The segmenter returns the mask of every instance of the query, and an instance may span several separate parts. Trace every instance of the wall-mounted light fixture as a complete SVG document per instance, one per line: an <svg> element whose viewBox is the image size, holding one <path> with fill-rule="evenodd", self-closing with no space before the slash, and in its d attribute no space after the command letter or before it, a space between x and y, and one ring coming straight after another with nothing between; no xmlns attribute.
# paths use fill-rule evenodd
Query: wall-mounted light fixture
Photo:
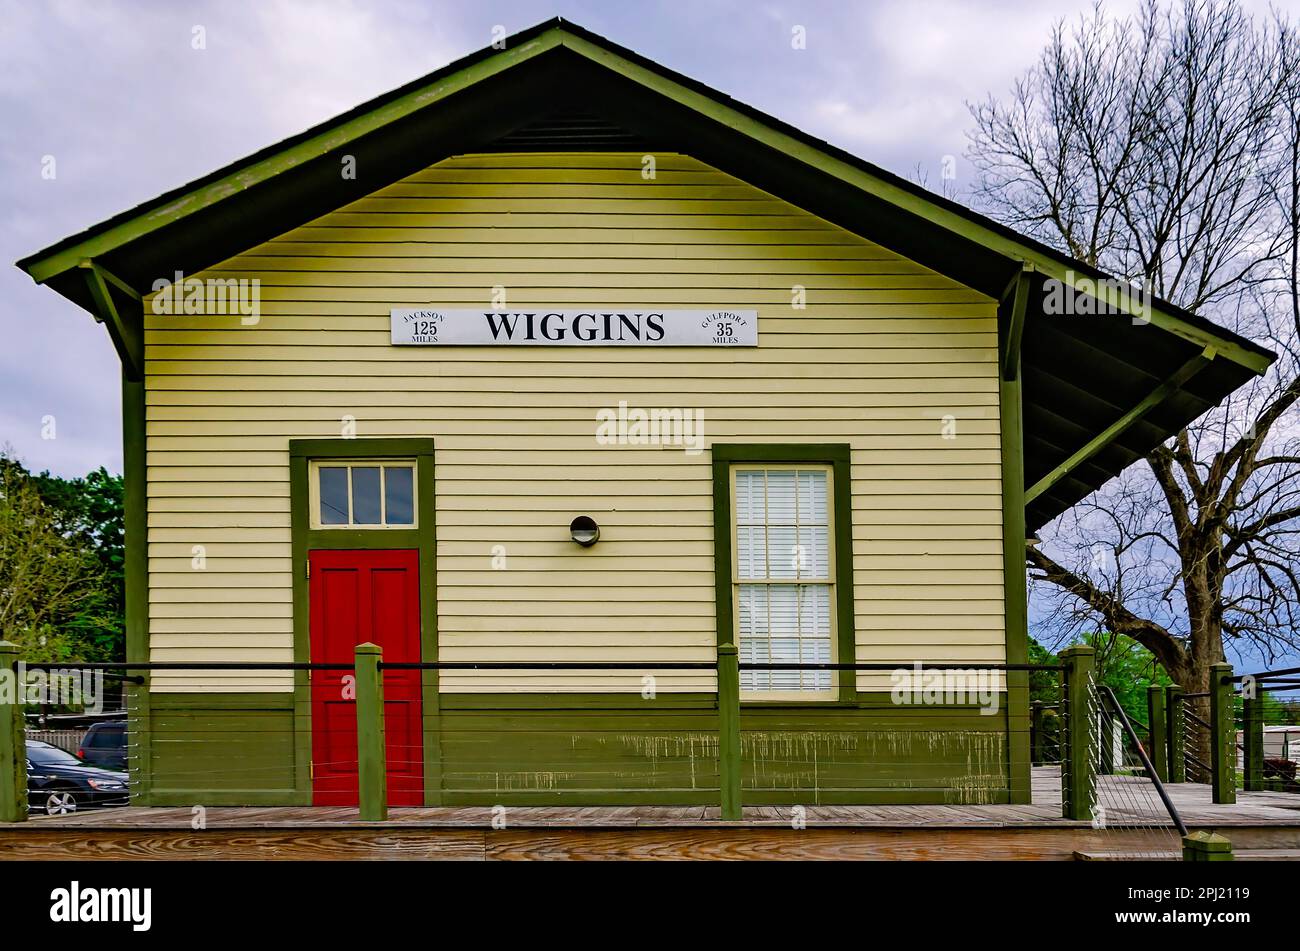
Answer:
<svg viewBox="0 0 1300 951"><path fill-rule="evenodd" d="M590 547L599 540L600 530L595 520L588 516L580 515L572 520L570 527L570 534L573 541L584 547Z"/></svg>

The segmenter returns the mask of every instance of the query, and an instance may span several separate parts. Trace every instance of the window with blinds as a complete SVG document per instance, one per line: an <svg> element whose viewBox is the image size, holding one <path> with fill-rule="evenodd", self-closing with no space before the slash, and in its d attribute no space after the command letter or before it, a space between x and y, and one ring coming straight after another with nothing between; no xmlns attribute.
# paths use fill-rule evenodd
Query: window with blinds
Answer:
<svg viewBox="0 0 1300 951"><path fill-rule="evenodd" d="M740 663L826 663L834 661L834 561L832 521L832 467L819 465L740 465L732 467L734 539L733 594ZM803 700L835 696L832 671L741 671L741 692L764 696L794 695Z"/></svg>

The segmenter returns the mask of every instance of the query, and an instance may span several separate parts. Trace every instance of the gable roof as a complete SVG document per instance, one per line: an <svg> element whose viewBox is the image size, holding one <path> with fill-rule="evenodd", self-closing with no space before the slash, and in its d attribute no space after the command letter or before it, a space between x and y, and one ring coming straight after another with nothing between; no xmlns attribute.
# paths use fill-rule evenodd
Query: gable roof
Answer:
<svg viewBox="0 0 1300 951"><path fill-rule="evenodd" d="M1205 319L1158 300L1151 301L1148 326L1120 316L1061 319L1043 313L1043 282L1051 278L1083 289L1108 275L558 17L538 24L347 112L53 244L17 263L29 274L108 322L129 371L139 372L138 302L157 277L202 270L452 155L528 148L655 149L684 152L1000 301L1002 348L1019 347L1024 407L1024 469L1027 526L1038 527L1094 490L1272 363L1273 353ZM359 175L347 180L338 173L342 155L353 155ZM1008 373L1015 375L1017 362L1007 354Z"/></svg>

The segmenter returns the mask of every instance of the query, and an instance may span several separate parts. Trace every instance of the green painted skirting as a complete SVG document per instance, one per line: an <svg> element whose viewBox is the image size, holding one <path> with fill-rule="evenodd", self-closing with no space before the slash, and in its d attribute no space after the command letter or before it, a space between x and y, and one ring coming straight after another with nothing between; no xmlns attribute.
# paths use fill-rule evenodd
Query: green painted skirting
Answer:
<svg viewBox="0 0 1300 951"><path fill-rule="evenodd" d="M146 761L149 765L149 786L143 790L150 806L294 805L309 804L295 784L295 711L293 694L230 694L214 695L151 693L147 714L150 726ZM306 730L310 727L306 716L298 718Z"/></svg>
<svg viewBox="0 0 1300 951"><path fill-rule="evenodd" d="M442 788L427 791L426 801L450 805L718 805L717 707L711 694L670 694L652 700L616 695L442 694L439 713ZM1005 711L988 717L972 706L894 706L886 694L863 694L857 701L818 706L769 703L741 709L742 797L747 805L1002 803L1009 801L1009 748ZM291 694L152 694L148 709L149 802L153 805L309 805L311 781L296 764L295 754L310 737L310 709Z"/></svg>

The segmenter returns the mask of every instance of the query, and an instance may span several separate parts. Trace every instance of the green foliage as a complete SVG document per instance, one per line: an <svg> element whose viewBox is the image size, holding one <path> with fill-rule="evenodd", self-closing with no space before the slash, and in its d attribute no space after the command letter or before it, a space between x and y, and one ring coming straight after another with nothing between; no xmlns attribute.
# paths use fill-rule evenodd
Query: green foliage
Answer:
<svg viewBox="0 0 1300 951"><path fill-rule="evenodd" d="M46 472L32 476L20 462L0 453L0 626L6 638L20 644L28 661L94 661L122 659L124 655L124 532L122 479L100 468L83 478L63 479Z"/></svg>
<svg viewBox="0 0 1300 951"><path fill-rule="evenodd" d="M1166 686L1174 683L1149 651L1128 636L1106 633L1096 633L1085 636L1084 641L1097 651L1097 681L1110 687L1129 719L1146 725L1148 719L1147 700L1148 688L1153 685Z"/></svg>
<svg viewBox="0 0 1300 951"><path fill-rule="evenodd" d="M1046 671L1031 671L1029 676L1030 702L1039 701L1049 704L1058 703L1060 696L1060 686L1059 673ZM1057 657L1035 640L1030 637L1029 642L1028 663L1033 664L1049 665L1057 663Z"/></svg>
<svg viewBox="0 0 1300 951"><path fill-rule="evenodd" d="M1147 722L1147 688L1152 685L1169 685L1173 682L1155 660L1151 653L1127 636L1104 633L1094 633L1084 637L1083 642L1096 650L1096 681L1110 687L1129 718L1143 724ZM1030 674L1030 699L1053 705L1059 701L1059 678L1054 672L1035 672ZM1029 662L1035 664L1054 664L1058 658L1031 637L1029 644Z"/></svg>
<svg viewBox="0 0 1300 951"><path fill-rule="evenodd" d="M94 553L100 564L102 575L97 598L93 599L93 611L79 612L65 620L65 630L94 657L102 659L124 659L125 627L125 542L123 477L111 475L102 466L82 478L68 479L52 476L48 471L32 477L37 490L51 512L58 532Z"/></svg>
<svg viewBox="0 0 1300 951"><path fill-rule="evenodd" d="M1300 707L1295 698L1289 695L1279 695L1262 689L1259 694L1263 723L1270 726L1285 726L1300 725Z"/></svg>

